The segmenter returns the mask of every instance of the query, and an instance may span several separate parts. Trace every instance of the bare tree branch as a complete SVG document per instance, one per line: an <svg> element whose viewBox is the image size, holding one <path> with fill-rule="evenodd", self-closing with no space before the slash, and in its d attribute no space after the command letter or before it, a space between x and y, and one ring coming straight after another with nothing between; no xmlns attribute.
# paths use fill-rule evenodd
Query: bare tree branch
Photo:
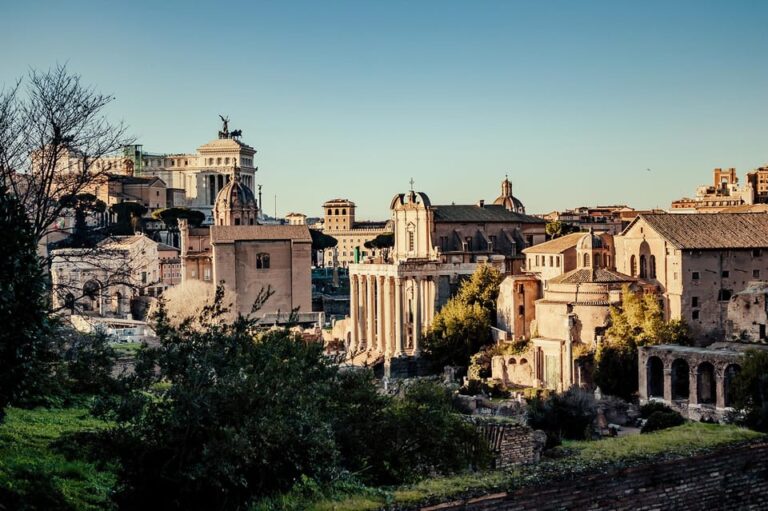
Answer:
<svg viewBox="0 0 768 511"><path fill-rule="evenodd" d="M71 74L63 64L44 72L32 70L24 81L20 80L13 86L0 92L0 180L26 207L36 240L40 241L51 231L53 225L65 208L58 199L87 191L102 179L110 169L108 165L95 165L103 157L113 154L132 141L126 134L127 129L123 123L113 124L104 117L103 110L115 98L97 92L81 83L80 75Z"/></svg>

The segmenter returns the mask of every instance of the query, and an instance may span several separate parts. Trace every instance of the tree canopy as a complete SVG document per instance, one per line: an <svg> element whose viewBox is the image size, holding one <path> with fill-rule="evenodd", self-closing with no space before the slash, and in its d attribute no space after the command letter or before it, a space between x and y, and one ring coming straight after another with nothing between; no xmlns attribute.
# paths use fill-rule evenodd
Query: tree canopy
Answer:
<svg viewBox="0 0 768 511"><path fill-rule="evenodd" d="M395 240L394 239L394 233L383 233L368 241L364 243L364 247L370 249L381 249L390 248L394 247Z"/></svg>
<svg viewBox="0 0 768 511"><path fill-rule="evenodd" d="M4 410L13 399L18 397L24 382L41 362L47 345L47 290L36 252L35 234L21 202L0 184L0 230L3 234L3 248L0 252L0 324L4 325L0 331L0 422L4 416Z"/></svg>
<svg viewBox="0 0 768 511"><path fill-rule="evenodd" d="M184 207L171 207L173 208L168 208L157 210L152 213L152 218L163 221L166 226L169 230L174 230L178 229L178 219L187 219L190 227L198 227L205 221L205 214L199 211Z"/></svg>
<svg viewBox="0 0 768 511"><path fill-rule="evenodd" d="M659 295L652 293L642 294L633 290L626 284L622 291L622 303L620 307L612 306L610 310L610 326L606 332L606 338L596 353L594 379L596 384L607 394L629 399L638 390L637 346L663 344L681 344L685 345L690 343L690 335L687 325L679 320L665 321Z"/></svg>
<svg viewBox="0 0 768 511"><path fill-rule="evenodd" d="M503 274L490 265L480 265L470 277L462 282L456 295L449 300L435 316L429 331L424 340L425 352L438 368L447 364L454 365L468 366L472 355L491 341L490 327L494 324L497 299Z"/></svg>

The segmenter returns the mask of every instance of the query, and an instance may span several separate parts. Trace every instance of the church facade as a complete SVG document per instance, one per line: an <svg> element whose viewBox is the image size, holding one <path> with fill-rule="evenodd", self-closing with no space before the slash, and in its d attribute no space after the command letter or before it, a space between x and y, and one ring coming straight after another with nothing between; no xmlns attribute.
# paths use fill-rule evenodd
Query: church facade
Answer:
<svg viewBox="0 0 768 511"><path fill-rule="evenodd" d="M502 186L502 194L493 205L480 201L474 205L433 205L425 193L413 191L395 195L390 204L395 243L386 261L374 261L350 265L350 316L346 330L347 353L353 363L369 363L374 360L386 360L408 356L417 357L421 354L423 333L430 327L437 311L451 296L461 279L472 274L479 264L491 264L504 273L513 273L523 265L522 249L545 240L545 221L523 213L522 203L511 195L511 183L506 179Z"/></svg>

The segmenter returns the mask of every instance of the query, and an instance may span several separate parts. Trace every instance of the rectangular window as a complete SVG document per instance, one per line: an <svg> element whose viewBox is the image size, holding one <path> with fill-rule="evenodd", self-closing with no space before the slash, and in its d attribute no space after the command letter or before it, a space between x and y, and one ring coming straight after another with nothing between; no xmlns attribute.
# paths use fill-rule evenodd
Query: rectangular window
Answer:
<svg viewBox="0 0 768 511"><path fill-rule="evenodd" d="M699 272L692 272L692 280L699 280L700 276Z"/></svg>
<svg viewBox="0 0 768 511"><path fill-rule="evenodd" d="M729 271L725 270L721 273L722 278L729 278Z"/></svg>
<svg viewBox="0 0 768 511"><path fill-rule="evenodd" d="M206 281L210 281L211 279L211 273L210 268L205 268L204 271L204 280Z"/></svg>
<svg viewBox="0 0 768 511"><path fill-rule="evenodd" d="M753 270L752 275L753 278L758 279L760 278L760 270Z"/></svg>
<svg viewBox="0 0 768 511"><path fill-rule="evenodd" d="M694 307L694 308L699 306L699 298L695 296L693 297L692 298L692 307Z"/></svg>
<svg viewBox="0 0 768 511"><path fill-rule="evenodd" d="M752 254L753 257L760 257L761 255L761 249L753 249Z"/></svg>
<svg viewBox="0 0 768 511"><path fill-rule="evenodd" d="M692 320L698 320L699 318L699 312L698 310L694 310L693 312L692 310Z"/></svg>

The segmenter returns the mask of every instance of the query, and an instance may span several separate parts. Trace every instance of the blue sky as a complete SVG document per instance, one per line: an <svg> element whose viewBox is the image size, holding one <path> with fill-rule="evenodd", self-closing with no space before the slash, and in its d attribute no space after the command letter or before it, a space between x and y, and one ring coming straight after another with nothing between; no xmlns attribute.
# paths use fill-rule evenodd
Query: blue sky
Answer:
<svg viewBox="0 0 768 511"><path fill-rule="evenodd" d="M338 196L354 199L363 218L386 218L391 196L407 189L410 178L437 203L471 203L495 198L506 172L529 213L583 205L626 203L637 208L662 207L709 181L714 167L736 167L739 175L768 162L768 4L764 1L576 1L430 2L373 1L177 2L5 1L0 20L0 84L9 84L29 70L64 62L85 81L117 98L108 110L111 117L124 120L148 151L188 152L217 135L219 112L230 115L230 127L243 129L245 141L256 147L267 212L272 212L274 194L279 215L293 210L319 216L321 202Z"/></svg>

